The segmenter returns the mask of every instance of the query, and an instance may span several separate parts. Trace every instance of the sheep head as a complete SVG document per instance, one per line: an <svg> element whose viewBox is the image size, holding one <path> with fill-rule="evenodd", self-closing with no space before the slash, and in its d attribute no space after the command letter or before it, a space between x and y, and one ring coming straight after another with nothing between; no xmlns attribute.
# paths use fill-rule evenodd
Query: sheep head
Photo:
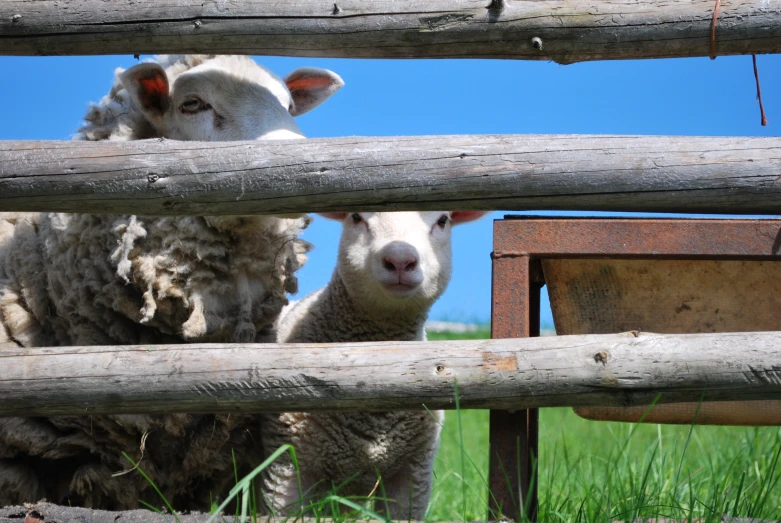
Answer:
<svg viewBox="0 0 781 523"><path fill-rule="evenodd" d="M217 56L176 75L156 63L142 63L125 71L118 76L134 104L161 137L182 140L217 141L298 138L304 137L293 118L308 111L323 102L343 85L341 78L329 70L308 68L296 70L283 81L248 57L240 56Z"/></svg>
<svg viewBox="0 0 781 523"><path fill-rule="evenodd" d="M473 211L427 211L423 212L371 212L353 213L339 212L321 213L325 217L342 221L343 227L336 270L352 298L362 306L376 310L385 309L389 311L404 310L416 314L427 310L444 291L451 277L452 267L451 232L453 226L477 219L486 213Z"/></svg>

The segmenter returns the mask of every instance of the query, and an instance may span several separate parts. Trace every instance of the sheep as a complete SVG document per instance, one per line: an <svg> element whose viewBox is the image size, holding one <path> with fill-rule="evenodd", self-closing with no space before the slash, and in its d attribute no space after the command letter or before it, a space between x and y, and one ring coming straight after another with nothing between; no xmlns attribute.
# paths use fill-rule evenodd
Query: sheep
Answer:
<svg viewBox="0 0 781 523"><path fill-rule="evenodd" d="M479 218L484 212L443 212L325 213L326 217L342 221L343 227L336 268L329 283L309 296L284 308L278 321L278 342L338 342L406 340L425 340L424 324L431 306L445 290L451 275L451 226ZM378 474L382 479L390 516L394 519L423 519L431 492L433 459L438 447L442 412L402 411L380 413L358 412L316 413L289 412L264 416L261 432L266 455L285 443L294 445L300 469L301 492L291 459L280 459L271 465L264 480L263 493L270 508L280 515L299 509L298 503L328 492L332 486L348 482L339 494L367 496L375 488Z"/></svg>
<svg viewBox="0 0 781 523"><path fill-rule="evenodd" d="M0 352L4 346L102 345L189 342L274 341L273 323L298 284L294 272L305 262L309 244L297 237L310 217L227 216L169 217L7 213L0 215ZM233 450L240 470L257 461L257 416L173 414L0 419L0 506L46 498L52 502L115 510L137 508L139 498L157 505L161 502L140 473L114 474L130 468L122 456L123 450L135 459L177 509L209 510L210 500L226 493L234 477ZM89 108L77 140L132 140L150 138L207 141L304 138L293 118L317 106L343 85L342 79L330 71L305 68L293 72L283 81L244 56L166 56L117 72L114 87L100 103Z"/></svg>

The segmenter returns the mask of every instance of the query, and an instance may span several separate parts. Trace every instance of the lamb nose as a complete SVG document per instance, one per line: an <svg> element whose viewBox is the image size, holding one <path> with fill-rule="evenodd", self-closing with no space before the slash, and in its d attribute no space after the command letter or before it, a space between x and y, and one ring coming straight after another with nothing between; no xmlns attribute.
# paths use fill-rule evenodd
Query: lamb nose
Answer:
<svg viewBox="0 0 781 523"><path fill-rule="evenodd" d="M400 273L412 271L416 269L418 262L418 257L416 249L407 243L401 242L391 242L384 250L384 255L382 259L383 266L387 271Z"/></svg>
<svg viewBox="0 0 781 523"><path fill-rule="evenodd" d="M393 272L407 272L415 269L417 263L417 259L396 259L385 256L383 259L383 264L386 270Z"/></svg>

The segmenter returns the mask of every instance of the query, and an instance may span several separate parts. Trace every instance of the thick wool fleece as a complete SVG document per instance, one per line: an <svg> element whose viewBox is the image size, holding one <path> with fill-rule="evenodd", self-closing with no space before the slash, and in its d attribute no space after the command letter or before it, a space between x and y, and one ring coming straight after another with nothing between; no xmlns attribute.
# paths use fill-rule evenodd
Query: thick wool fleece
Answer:
<svg viewBox="0 0 781 523"><path fill-rule="evenodd" d="M368 496L375 489L379 474L385 495L389 499L387 512L381 501L378 509L397 519L423 520L431 490L433 460L437 450L443 416L441 411L429 412L423 411L315 413L290 412L265 416L262 428L263 445L267 455L286 442L295 446L303 491L299 491L294 468L290 460L281 459L273 463L265 480L265 496L272 508L280 514L297 509L302 494L305 501L331 491L333 485L348 484L338 492L342 495ZM337 270L328 286L285 308L279 321L278 336L280 342L302 342L407 341L424 339L423 328L428 310L422 310L412 303L405 313L398 309L391 313L367 309L351 299Z"/></svg>
<svg viewBox="0 0 781 523"><path fill-rule="evenodd" d="M297 237L310 218L244 217L160 217L0 213L0 352L4 344L27 347L72 345L274 341L273 325L290 292L296 292L295 272L305 261L309 245ZM209 509L210 500L226 494L234 480L234 455L240 474L258 464L260 458L258 416L180 414L160 416L139 415L35 418L0 418L0 505L37 501L44 497L52 502L115 510L137 508L139 498L159 506L160 500L138 471L115 475L131 467L121 452L133 457L178 510ZM149 137L125 91L116 86L100 105L92 107L79 137L87 139L130 139ZM209 57L171 57L169 69L179 73Z"/></svg>

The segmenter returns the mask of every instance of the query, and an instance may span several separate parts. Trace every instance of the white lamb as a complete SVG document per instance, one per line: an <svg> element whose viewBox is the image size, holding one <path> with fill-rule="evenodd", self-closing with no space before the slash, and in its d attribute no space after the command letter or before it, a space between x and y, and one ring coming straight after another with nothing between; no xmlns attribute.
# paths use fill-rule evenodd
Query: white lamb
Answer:
<svg viewBox="0 0 781 523"><path fill-rule="evenodd" d="M309 245L296 237L310 219L255 216L195 217L156 217L48 214L0 214L0 344L36 346L273 340L273 325L290 292L297 290L295 271L304 263ZM209 509L210 500L226 493L234 479L233 450L240 468L255 464L259 455L256 415L139 415L0 419L0 505L36 501L44 497L53 502L111 509L137 508L139 497L158 506L160 500L138 472L117 476L111 474L129 468L121 453L126 452L137 461L177 509ZM157 137L207 141L304 138L293 118L317 106L344 84L338 76L326 70L299 69L283 81L244 56L172 56L117 72L117 80L109 95L89 110L78 138L89 140L128 140Z"/></svg>
<svg viewBox="0 0 781 523"><path fill-rule="evenodd" d="M424 325L430 307L445 290L451 275L451 226L481 217L482 212L400 212L396 213L325 213L326 217L341 220L343 225L337 265L329 285L284 308L279 321L278 336L279 342L336 342L410 340L425 340ZM395 519L423 519L431 492L433 459L438 447L442 414L422 410L393 412L285 413L267 416L261 429L266 455L286 442L294 445L299 463L303 492L299 491L297 478L291 461L282 459L273 464L265 481L264 498L277 513L288 513L297 510L302 494L304 501L330 491L332 486L348 482L339 494L366 496L374 490L379 474L388 500L388 515ZM380 502L380 510L387 508Z"/></svg>

